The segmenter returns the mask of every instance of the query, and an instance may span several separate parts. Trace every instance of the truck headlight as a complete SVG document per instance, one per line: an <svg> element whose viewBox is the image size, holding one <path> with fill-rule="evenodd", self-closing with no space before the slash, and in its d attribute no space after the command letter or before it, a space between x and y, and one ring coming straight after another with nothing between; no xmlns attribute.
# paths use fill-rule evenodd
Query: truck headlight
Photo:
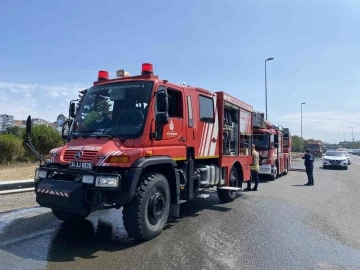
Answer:
<svg viewBox="0 0 360 270"><path fill-rule="evenodd" d="M47 171L41 170L39 168L38 173L38 179L45 178L47 177Z"/></svg>
<svg viewBox="0 0 360 270"><path fill-rule="evenodd" d="M94 176L92 175L83 175L82 178L82 183L91 184L95 183L94 182Z"/></svg>
<svg viewBox="0 0 360 270"><path fill-rule="evenodd" d="M36 168L35 170L34 179L35 181L39 180L39 175L38 171L39 173L39 168Z"/></svg>
<svg viewBox="0 0 360 270"><path fill-rule="evenodd" d="M119 181L119 177L115 176L98 176L96 177L95 186L102 187L118 187Z"/></svg>

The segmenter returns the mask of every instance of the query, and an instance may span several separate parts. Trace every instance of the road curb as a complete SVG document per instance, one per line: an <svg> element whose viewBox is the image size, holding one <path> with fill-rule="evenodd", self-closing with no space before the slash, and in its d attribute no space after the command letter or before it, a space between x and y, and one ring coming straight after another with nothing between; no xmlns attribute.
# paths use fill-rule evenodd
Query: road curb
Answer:
<svg viewBox="0 0 360 270"><path fill-rule="evenodd" d="M0 191L18 190L22 189L33 188L35 187L35 184L34 179L24 179L26 180L22 180L4 181L0 181Z"/></svg>

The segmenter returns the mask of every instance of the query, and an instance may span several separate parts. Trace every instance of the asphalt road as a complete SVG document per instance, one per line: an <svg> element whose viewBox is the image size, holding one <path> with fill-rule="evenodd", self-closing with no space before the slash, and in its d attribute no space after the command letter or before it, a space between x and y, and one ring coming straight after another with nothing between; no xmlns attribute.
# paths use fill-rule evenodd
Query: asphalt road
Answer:
<svg viewBox="0 0 360 270"><path fill-rule="evenodd" d="M315 186L309 187L303 185L306 181L306 173L297 171L293 171L273 182L261 182L257 192L245 192L231 204L220 204L215 193L208 198L192 202L187 206L181 219L170 221L163 233L158 237L146 243L136 243L129 239L122 225L121 210L112 210L95 213L89 217L89 221L77 226L65 226L50 214L47 209L31 208L8 212L4 212L16 207L22 208L35 206L33 193L27 193L0 197L0 269L186 269L342 269L360 269L360 213L359 209L360 180L358 176L360 171L360 157L352 156L353 163L348 171L328 170L321 169L321 161L316 161L315 172ZM292 163L295 168L302 168L302 161Z"/></svg>

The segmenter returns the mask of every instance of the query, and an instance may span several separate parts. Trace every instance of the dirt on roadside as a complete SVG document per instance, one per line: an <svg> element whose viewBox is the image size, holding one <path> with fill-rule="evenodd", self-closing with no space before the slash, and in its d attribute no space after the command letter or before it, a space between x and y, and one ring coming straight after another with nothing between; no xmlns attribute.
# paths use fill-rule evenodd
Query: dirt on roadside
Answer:
<svg viewBox="0 0 360 270"><path fill-rule="evenodd" d="M0 165L0 181L13 180L17 180L32 179L34 176L36 166L37 167L39 163L37 162L35 163L22 163L10 164L9 166L5 165Z"/></svg>

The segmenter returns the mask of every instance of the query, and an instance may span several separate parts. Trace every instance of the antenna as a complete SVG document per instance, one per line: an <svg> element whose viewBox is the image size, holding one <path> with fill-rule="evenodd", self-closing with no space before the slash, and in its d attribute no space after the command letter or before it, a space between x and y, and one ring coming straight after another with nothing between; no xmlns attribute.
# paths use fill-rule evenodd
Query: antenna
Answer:
<svg viewBox="0 0 360 270"><path fill-rule="evenodd" d="M157 65L156 63L154 70L153 74L154 72L154 75L157 67Z"/></svg>
<svg viewBox="0 0 360 270"><path fill-rule="evenodd" d="M169 65L170 69L169 67L170 71L170 78L172 78L172 65L171 58L169 58Z"/></svg>

